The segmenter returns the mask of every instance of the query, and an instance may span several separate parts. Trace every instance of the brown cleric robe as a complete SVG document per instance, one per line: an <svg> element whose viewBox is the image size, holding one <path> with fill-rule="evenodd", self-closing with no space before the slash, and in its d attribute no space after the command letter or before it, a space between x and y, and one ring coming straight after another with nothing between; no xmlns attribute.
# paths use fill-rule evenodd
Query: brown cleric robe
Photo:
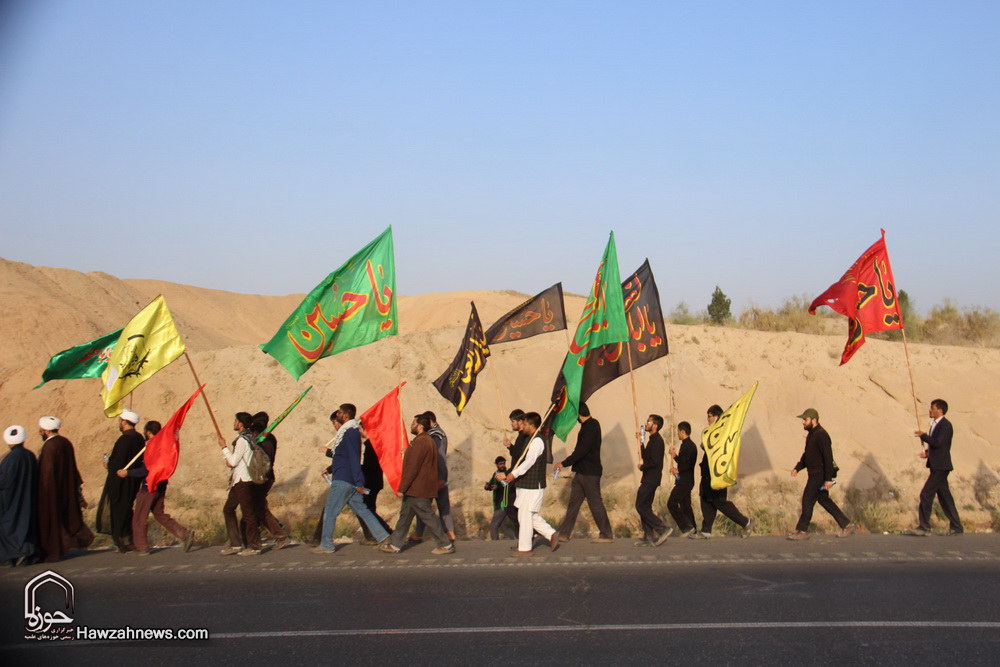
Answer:
<svg viewBox="0 0 1000 667"><path fill-rule="evenodd" d="M69 440L58 434L46 439L39 456L38 500L37 504L38 514L39 545L45 556L45 562L56 562L66 553L74 549L88 547L95 537L82 519L82 480L77 468L73 446Z"/></svg>

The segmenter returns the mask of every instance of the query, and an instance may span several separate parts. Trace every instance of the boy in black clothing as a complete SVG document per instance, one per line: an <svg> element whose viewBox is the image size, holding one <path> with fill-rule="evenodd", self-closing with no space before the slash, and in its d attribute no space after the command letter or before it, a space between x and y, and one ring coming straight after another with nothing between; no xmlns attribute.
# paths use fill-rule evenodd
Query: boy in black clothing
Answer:
<svg viewBox="0 0 1000 667"><path fill-rule="evenodd" d="M506 521L508 517L507 507L508 503L506 498L508 486L505 481L507 469L506 460L503 456L499 456L495 459L496 471L485 485L483 490L492 491L494 513L491 521L490 530L491 540L500 540L499 533L502 529L504 535L511 539L516 539L517 535L515 531L516 525L513 529Z"/></svg>

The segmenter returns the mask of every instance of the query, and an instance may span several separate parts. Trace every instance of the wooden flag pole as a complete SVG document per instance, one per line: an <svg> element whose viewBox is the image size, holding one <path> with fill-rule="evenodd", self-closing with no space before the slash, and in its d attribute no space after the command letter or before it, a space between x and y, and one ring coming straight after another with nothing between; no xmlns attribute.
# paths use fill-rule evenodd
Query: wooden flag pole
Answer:
<svg viewBox="0 0 1000 667"><path fill-rule="evenodd" d="M540 437L539 432L544 426L545 422L555 406L555 404L551 403L547 411L541 419L540 424L533 437L535 436ZM516 463L512 463L510 470L512 470L518 466L523 460L526 454L528 448L526 445L525 447Z"/></svg>
<svg viewBox="0 0 1000 667"><path fill-rule="evenodd" d="M128 470L139 458L145 452L147 447L145 445L122 469Z"/></svg>
<svg viewBox="0 0 1000 667"><path fill-rule="evenodd" d="M220 443L224 444L225 440L209 402L206 391L202 390L201 395L204 401L219 439ZM184 355L195 380L197 387L202 387L202 385L195 370L191 359L186 350L185 349Z"/></svg>
<svg viewBox="0 0 1000 667"><path fill-rule="evenodd" d="M917 426L917 431L921 431L921 425L919 413L919 409L915 386L915 382L912 365L908 348L907 340L905 332L905 327L901 328L904 351L906 359L911 387L911 391L913 399L915 417Z"/></svg>
<svg viewBox="0 0 1000 667"><path fill-rule="evenodd" d="M916 392L914 375L905 331L905 325L899 303L898 291L894 296L896 304L897 313L901 325L900 329L902 336L903 345L911 387L911 392L913 400L915 418L918 432L921 431L921 427L918 402ZM884 240L885 232L883 228L882 232L886 255L888 262L888 250L887 245ZM918 444L922 447L922 443L918 440Z"/></svg>
<svg viewBox="0 0 1000 667"><path fill-rule="evenodd" d="M401 415L405 415L405 411L403 409L401 395L401 388L403 384L402 375L401 344L401 343L398 333L396 336L397 341L396 348L397 385L400 389L400 390L397 396L400 404ZM404 418L404 425L405 423L405 416Z"/></svg>
<svg viewBox="0 0 1000 667"><path fill-rule="evenodd" d="M640 423L634 374L631 351L631 347L627 339L623 344L626 348L629 368L629 373L631 385L632 399L634 411L635 422L638 452L640 463L642 459L642 449L641 436L639 435Z"/></svg>

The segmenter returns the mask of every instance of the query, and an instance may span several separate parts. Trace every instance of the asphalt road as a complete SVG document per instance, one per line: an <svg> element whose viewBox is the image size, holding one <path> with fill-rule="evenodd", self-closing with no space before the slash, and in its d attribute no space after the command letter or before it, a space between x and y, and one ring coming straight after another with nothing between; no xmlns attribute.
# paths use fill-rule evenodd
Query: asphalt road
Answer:
<svg viewBox="0 0 1000 667"><path fill-rule="evenodd" d="M252 558L222 557L209 547L186 555L170 548L145 558L90 552L51 567L74 584L76 601L73 618L77 627L209 628L211 639L191 642L25 641L22 587L45 566L7 570L0 574L0 660L4 664L86 664L155 659L170 664L245 664L248 660L356 663L471 664L508 660L524 663L624 664L654 660L661 663L763 664L783 660L805 665L847 660L852 664L997 664L1000 653L1000 535L969 535L958 538L909 538L898 536L857 536L846 541L818 537L800 544L774 538L671 540L660 549L640 549L623 539L607 546L575 541L553 553L543 549L527 560L508 558L510 542L460 542L455 556L432 557L426 544L394 557L351 544L332 556L313 555L302 545Z"/></svg>

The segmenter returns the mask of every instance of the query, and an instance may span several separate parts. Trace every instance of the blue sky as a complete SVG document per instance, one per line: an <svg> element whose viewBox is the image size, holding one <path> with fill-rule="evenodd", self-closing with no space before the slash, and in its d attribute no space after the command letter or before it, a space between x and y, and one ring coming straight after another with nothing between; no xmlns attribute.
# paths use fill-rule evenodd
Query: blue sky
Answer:
<svg viewBox="0 0 1000 667"><path fill-rule="evenodd" d="M390 223L394 228L400 293L471 289L539 290L560 279L571 292L586 292L610 229L615 232L623 277L649 256L667 311L681 300L703 309L716 283L732 298L735 311L749 302L775 306L792 294L816 295L838 278L884 227L898 284L923 310L949 296L961 304L1000 308L995 265L1000 207L1000 4L983 2L602 2L159 2L41 0L5 3L0 28L0 256L13 260L253 293L305 292Z"/></svg>

